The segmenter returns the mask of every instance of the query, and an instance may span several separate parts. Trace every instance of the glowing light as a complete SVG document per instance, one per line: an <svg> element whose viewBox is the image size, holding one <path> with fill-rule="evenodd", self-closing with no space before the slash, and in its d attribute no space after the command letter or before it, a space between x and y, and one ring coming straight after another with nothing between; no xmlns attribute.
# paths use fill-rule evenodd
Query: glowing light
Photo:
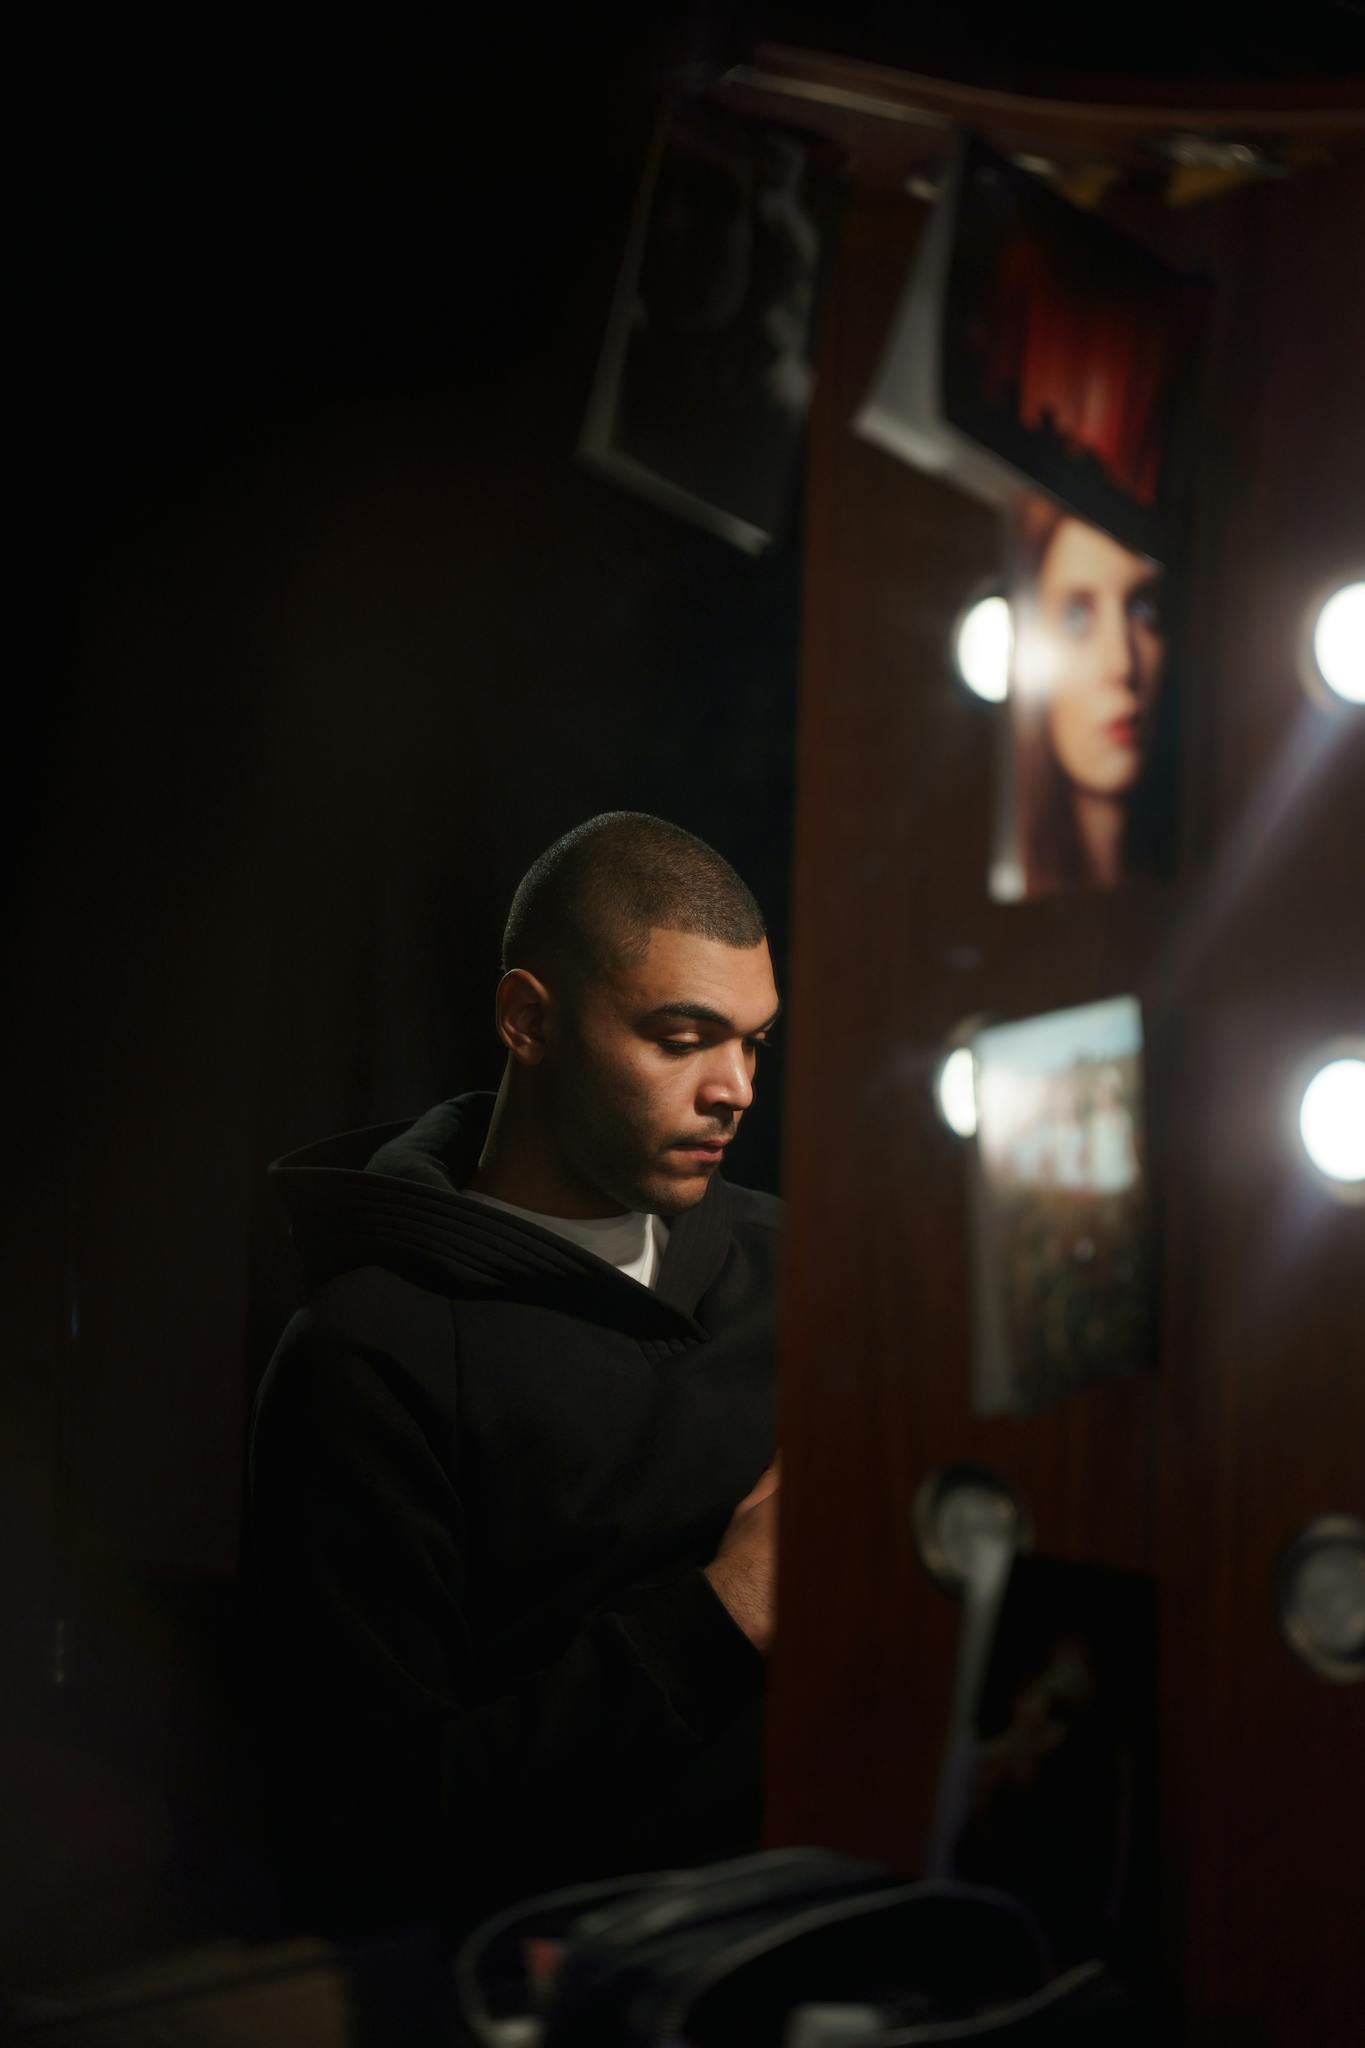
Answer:
<svg viewBox="0 0 1365 2048"><path fill-rule="evenodd" d="M1302 1140L1310 1161L1326 1179L1350 1186L1365 1182L1365 1060L1356 1056L1333 1059L1319 1069L1306 1088L1300 1106L1299 1123Z"/></svg>
<svg viewBox="0 0 1365 2048"><path fill-rule="evenodd" d="M1322 605L1313 630L1313 656L1322 678L1335 694L1351 703L1365 703L1365 582L1357 582L1338 589Z"/></svg>
<svg viewBox="0 0 1365 2048"><path fill-rule="evenodd" d="M940 1113L944 1121L955 1134L965 1139L973 1136L977 1128L977 1114L974 1060L970 1048L964 1046L957 1048L949 1054L940 1067L937 1085L937 1098Z"/></svg>
<svg viewBox="0 0 1365 2048"><path fill-rule="evenodd" d="M962 679L975 694L986 701L996 703L1004 701L1008 694L1012 633L1009 607L1005 597L995 595L980 599L965 612L956 630L954 648L955 661Z"/></svg>

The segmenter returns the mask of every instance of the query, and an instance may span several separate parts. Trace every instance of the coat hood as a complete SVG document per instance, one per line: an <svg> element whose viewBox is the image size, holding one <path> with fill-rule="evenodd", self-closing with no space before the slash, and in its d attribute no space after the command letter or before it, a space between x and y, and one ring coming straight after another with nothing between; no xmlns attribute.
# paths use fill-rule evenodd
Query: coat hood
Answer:
<svg viewBox="0 0 1365 2048"><path fill-rule="evenodd" d="M341 1272L365 1265L386 1266L425 1286L465 1299L507 1297L550 1304L590 1294L599 1305L608 1299L626 1322L703 1334L692 1318L697 1304L720 1271L729 1249L732 1226L730 1190L717 1172L700 1203L670 1220L669 1240L655 1289L650 1291L568 1240L461 1193L482 1151L495 1096L473 1092L439 1104L414 1122L372 1127L324 1140L274 1162L270 1175L286 1206L310 1289Z"/></svg>

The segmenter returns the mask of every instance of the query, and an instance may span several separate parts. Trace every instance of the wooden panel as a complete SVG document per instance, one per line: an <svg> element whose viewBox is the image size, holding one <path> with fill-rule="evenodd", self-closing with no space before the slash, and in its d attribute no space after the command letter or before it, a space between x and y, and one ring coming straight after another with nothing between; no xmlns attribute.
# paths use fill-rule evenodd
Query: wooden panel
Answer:
<svg viewBox="0 0 1365 2048"><path fill-rule="evenodd" d="M1003 151L1042 151L1060 163L1122 162L1152 175L1154 138L1184 131L1248 141L1296 159L1304 152L1358 153L1365 144L1365 77L1213 81L1140 78L1021 77L1011 91L912 73L856 59L775 44L759 44L751 63L733 66L718 83L719 95L734 111L807 128L839 146L848 174L861 189L893 194L913 171L941 154L955 126L970 127Z"/></svg>
<svg viewBox="0 0 1365 2048"><path fill-rule="evenodd" d="M998 554L993 516L851 435L919 225L910 202L854 204L828 322L811 451L787 1110L788 1253L783 1370L783 1550L768 1759L771 1839L819 1839L916 1868L924 1849L955 1648L955 1612L917 1563L909 1523L915 1485L935 1465L970 1457L1004 1472L1026 1496L1045 1552L1157 1571L1162 1587L1169 1945L1185 1974L1194 2038L1334 2039L1361 1968L1346 1955L1348 1842L1362 1833L1362 1688L1333 1689L1301 1672L1277 1639L1269 1593L1278 1546L1310 1514L1360 1508L1365 1406L1360 1279L1365 1212L1331 1203L1300 1166L1285 1109L1295 1068L1317 1043L1365 1020L1364 723L1312 708L1292 671L1298 618L1316 580L1361 556L1359 287L1344 275L1360 176L1340 170L1288 189L1244 193L1202 224L1220 280L1220 328L1204 418L1206 504L1196 561L1196 632L1184 687L1189 866L1179 888L1011 907L987 901L993 715L949 677L946 648L953 615ZM1132 990L1147 1011L1149 1086L1165 1186L1161 1375L1106 1386L1039 1418L982 1420L970 1414L966 1160L933 1111L932 1080L946 1037L971 1013L1028 1014Z"/></svg>
<svg viewBox="0 0 1365 2048"><path fill-rule="evenodd" d="M1189 1239L1171 1249L1173 1299L1161 1435L1168 1840L1175 1937L1188 1959L1188 1998L1208 2036L1323 2043L1355 2039L1365 1971L1357 1935L1360 1841L1365 1835L1365 1687L1336 1688L1310 1676L1284 1649L1274 1624L1273 1583L1279 1549L1301 1524L1326 1511L1365 1513L1365 1210L1332 1200L1302 1164L1294 1135L1295 1079L1318 1047L1365 1024L1365 718L1321 711L1297 687L1294 662L1301 618L1324 578L1364 573L1365 289L1352 253L1365 212L1365 181L1358 167L1244 199L1228 213L1219 251L1223 333L1208 444L1209 511L1199 560L1205 693L1190 727L1202 821L1199 867L1172 929L1170 983L1191 1079L1176 1191Z"/></svg>

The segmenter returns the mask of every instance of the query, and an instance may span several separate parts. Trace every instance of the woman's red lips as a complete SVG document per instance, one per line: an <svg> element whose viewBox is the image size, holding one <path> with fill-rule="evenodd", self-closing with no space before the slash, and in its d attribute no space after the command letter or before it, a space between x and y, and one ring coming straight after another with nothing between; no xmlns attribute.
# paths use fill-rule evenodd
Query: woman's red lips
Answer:
<svg viewBox="0 0 1365 2048"><path fill-rule="evenodd" d="M1105 738L1114 744L1131 746L1137 743L1140 733L1140 721L1135 715L1110 722L1103 728Z"/></svg>

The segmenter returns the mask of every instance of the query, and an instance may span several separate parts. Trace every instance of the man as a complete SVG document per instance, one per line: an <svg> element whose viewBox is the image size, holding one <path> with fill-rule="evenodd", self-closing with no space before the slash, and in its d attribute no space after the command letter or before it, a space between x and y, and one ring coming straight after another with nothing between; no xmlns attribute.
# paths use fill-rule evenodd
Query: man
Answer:
<svg viewBox="0 0 1365 2048"><path fill-rule="evenodd" d="M273 1770L269 1792L298 1911L339 1932L434 1918L455 1929L514 1896L592 1876L726 1855L756 1845L763 1654L771 1638L776 1511L772 1387L779 1202L727 1184L720 1167L753 1095L756 1064L779 1007L763 924L750 892L719 854L681 829L638 813L610 813L573 830L537 860L516 892L506 930L495 1021L508 1055L498 1096L458 1096L404 1129L329 1140L275 1167L309 1279L310 1303L288 1326L261 1388L251 1440L252 1559L260 1619L262 1725Z"/></svg>

